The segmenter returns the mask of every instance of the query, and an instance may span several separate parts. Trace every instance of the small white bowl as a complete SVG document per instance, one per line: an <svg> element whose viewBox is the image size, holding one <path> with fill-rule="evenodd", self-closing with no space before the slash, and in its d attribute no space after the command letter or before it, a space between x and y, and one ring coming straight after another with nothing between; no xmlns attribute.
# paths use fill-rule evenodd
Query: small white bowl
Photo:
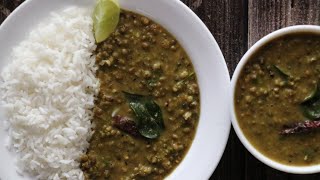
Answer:
<svg viewBox="0 0 320 180"><path fill-rule="evenodd" d="M268 43L275 39L286 35L291 34L302 32L307 32L316 33L320 34L320 26L308 25L298 25L284 28L273 32L264 37L254 44L245 54L242 58L237 66L232 78L231 85L231 93L230 103L232 120L232 124L234 128L237 135L243 144L252 155L265 164L275 169L285 172L297 174L308 174L320 172L320 165L302 166L291 166L280 163L266 156L257 150L249 141L245 136L240 127L236 116L235 107L234 101L235 97L236 84L240 75L240 74L248 61L252 56L254 54L262 47Z"/></svg>
<svg viewBox="0 0 320 180"><path fill-rule="evenodd" d="M175 36L190 57L194 66L198 80L200 92L201 111L197 131L192 145L184 159L172 173L166 179L201 180L208 179L218 164L222 155L227 142L230 128L230 115L228 103L230 83L230 79L227 67L222 54L218 45L208 29L200 19L185 5L179 0L119 0L121 7L147 16L156 22L160 24ZM59 10L68 6L73 5L89 7L93 7L95 0L27 0L11 14L0 27L0 70L9 62L8 57L13 47L20 43L25 37L32 27L33 27L46 17L48 17L50 12ZM14 156L8 152L4 145L6 142L6 131L1 127L1 122L3 115L0 110L0 179L6 179L25 180L29 178L18 176L15 169L14 160Z"/></svg>

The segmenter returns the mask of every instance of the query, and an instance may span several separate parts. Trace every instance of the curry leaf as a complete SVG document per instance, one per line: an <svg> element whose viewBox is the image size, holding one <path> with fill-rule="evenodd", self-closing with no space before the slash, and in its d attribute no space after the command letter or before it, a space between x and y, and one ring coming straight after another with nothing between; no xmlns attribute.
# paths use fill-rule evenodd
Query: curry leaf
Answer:
<svg viewBox="0 0 320 180"><path fill-rule="evenodd" d="M319 119L320 117L320 91L319 86L318 84L315 88L315 90L308 96L305 99L300 105L301 108L303 113L307 118L312 119Z"/></svg>
<svg viewBox="0 0 320 180"><path fill-rule="evenodd" d="M290 77L289 73L285 71L278 66L277 65L273 65L273 66L275 70L280 76L286 80Z"/></svg>
<svg viewBox="0 0 320 180"><path fill-rule="evenodd" d="M160 134L164 129L165 128L164 124L161 110L159 106L153 101L151 97L134 94L124 92L124 94L129 103L130 106L134 113L136 117L136 121L139 133L143 136L150 139L154 139L160 136Z"/></svg>

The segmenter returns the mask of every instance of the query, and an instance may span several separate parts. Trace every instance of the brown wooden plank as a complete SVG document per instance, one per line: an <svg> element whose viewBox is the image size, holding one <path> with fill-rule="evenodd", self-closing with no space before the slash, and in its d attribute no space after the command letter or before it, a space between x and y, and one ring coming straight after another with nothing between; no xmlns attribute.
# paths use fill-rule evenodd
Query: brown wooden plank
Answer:
<svg viewBox="0 0 320 180"><path fill-rule="evenodd" d="M215 38L221 48L229 68L230 74L232 74L238 62L243 54L247 49L247 5L245 0L239 0L235 1L231 0L182 0L185 4L189 6L203 21L207 26Z"/></svg>
<svg viewBox="0 0 320 180"><path fill-rule="evenodd" d="M247 4L245 0L236 0L238 1L230 0L181 0L184 2L202 19L214 36L220 47L223 53L229 68L230 74L232 74L237 64L241 57L247 49ZM245 152L244 148L232 129L229 139L227 147L220 163L211 178L217 180L231 180L242 179L244 178L245 166L244 167L245 159Z"/></svg>
<svg viewBox="0 0 320 180"><path fill-rule="evenodd" d="M248 37L249 46L251 46L258 40L265 35L283 27L292 25L305 24L311 24L320 25L320 0L258 0L249 0L249 8L248 13L249 17L248 24L249 28Z"/></svg>
<svg viewBox="0 0 320 180"><path fill-rule="evenodd" d="M320 0L260 0L248 0L248 47L252 46L258 40L269 33L281 28L292 25L305 24L314 24L319 25L320 23L319 15L320 15ZM305 180L303 179L313 180L320 179L320 174L310 175L294 175L281 172L268 167L257 160L249 153L246 153L246 179L249 180L275 180L279 179L284 180Z"/></svg>
<svg viewBox="0 0 320 180"><path fill-rule="evenodd" d="M1 0L0 3L0 24L4 21L7 16L20 4L25 0Z"/></svg>

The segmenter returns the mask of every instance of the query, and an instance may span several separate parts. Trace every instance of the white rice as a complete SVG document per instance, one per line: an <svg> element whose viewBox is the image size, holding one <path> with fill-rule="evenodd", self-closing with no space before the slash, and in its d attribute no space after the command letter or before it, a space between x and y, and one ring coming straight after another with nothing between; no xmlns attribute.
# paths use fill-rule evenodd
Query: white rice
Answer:
<svg viewBox="0 0 320 180"><path fill-rule="evenodd" d="M77 160L85 151L88 147L88 141L92 134L91 127L92 109L94 105L94 95L98 92L99 83L95 76L96 68L94 64L95 58L92 53L96 47L92 31L92 24L91 13L86 9L73 7L53 13L39 25L33 29L26 39L13 50L10 64L3 69L1 76L0 92L1 96L1 103L7 114L7 123L10 140L8 145L9 149L17 153L17 165L20 171L27 173L37 179L83 179L83 173L79 167Z"/></svg>

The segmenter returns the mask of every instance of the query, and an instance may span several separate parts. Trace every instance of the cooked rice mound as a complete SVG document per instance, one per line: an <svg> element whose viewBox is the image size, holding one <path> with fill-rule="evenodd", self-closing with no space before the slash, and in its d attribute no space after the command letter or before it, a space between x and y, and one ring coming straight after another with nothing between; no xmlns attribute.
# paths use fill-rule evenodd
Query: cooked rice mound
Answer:
<svg viewBox="0 0 320 180"><path fill-rule="evenodd" d="M78 158L85 152L89 145L88 141L92 134L91 127L92 109L94 105L94 97L99 88L99 83L95 76L95 58L92 54L96 47L92 31L92 19L89 10L76 7L71 7L61 11L53 13L32 30L25 40L14 49L10 58L11 62L1 71L1 82L0 86L1 104L5 111L7 116L6 124L10 140L8 145L9 149L17 153L17 165L19 170L32 176L37 179L83 179L83 173L79 167Z"/></svg>

